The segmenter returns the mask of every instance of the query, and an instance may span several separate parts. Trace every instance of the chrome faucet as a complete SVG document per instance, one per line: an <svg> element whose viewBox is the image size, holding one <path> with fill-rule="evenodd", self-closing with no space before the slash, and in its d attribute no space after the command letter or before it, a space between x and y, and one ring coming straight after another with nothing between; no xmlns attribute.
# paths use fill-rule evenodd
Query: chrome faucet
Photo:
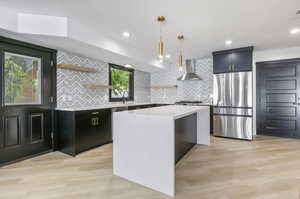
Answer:
<svg viewBox="0 0 300 199"><path fill-rule="evenodd" d="M129 96L129 92L126 90L123 91L122 100L124 105L126 101L125 94L126 92L128 97Z"/></svg>

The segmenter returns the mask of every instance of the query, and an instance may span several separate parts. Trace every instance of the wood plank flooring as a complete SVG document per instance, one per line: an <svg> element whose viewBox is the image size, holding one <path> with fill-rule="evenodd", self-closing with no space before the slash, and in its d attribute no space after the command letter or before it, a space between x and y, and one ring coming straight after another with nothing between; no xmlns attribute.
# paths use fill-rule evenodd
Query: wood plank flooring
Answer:
<svg viewBox="0 0 300 199"><path fill-rule="evenodd" d="M176 176L176 199L298 199L300 187L300 140L269 137L258 137L256 141L252 142L218 138L213 138L212 146L197 146L177 165ZM63 154L59 152L51 153L0 168L0 199L6 199L128 199L170 199L170 197L112 175L112 145L110 144L81 154L74 158Z"/></svg>

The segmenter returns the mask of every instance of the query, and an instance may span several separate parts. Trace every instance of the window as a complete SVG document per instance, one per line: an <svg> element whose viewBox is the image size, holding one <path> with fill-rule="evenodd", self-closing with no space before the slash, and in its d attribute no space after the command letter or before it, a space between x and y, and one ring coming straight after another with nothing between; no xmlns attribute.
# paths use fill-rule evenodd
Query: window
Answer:
<svg viewBox="0 0 300 199"><path fill-rule="evenodd" d="M116 101L122 101L123 97L128 101L133 101L134 99L134 70L120 66L112 64L109 64L109 83L112 87L113 88L109 90L109 98L111 102Z"/></svg>
<svg viewBox="0 0 300 199"><path fill-rule="evenodd" d="M5 57L4 70L5 100L5 105L14 105L35 104L41 104L41 58L31 57L13 53L5 52L4 57Z"/></svg>

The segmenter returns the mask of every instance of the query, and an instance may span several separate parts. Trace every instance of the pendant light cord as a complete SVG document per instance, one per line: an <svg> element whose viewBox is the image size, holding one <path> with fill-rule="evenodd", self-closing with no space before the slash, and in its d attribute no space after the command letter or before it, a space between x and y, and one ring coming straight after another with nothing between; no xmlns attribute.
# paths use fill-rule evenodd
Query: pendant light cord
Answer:
<svg viewBox="0 0 300 199"><path fill-rule="evenodd" d="M160 41L162 41L162 22L160 22Z"/></svg>

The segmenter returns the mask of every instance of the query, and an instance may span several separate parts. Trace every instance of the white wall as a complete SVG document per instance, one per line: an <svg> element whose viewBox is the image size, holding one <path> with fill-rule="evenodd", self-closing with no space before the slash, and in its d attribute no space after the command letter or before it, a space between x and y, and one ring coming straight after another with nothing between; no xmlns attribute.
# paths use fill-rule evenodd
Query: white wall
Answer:
<svg viewBox="0 0 300 199"><path fill-rule="evenodd" d="M294 47L292 48L274 49L259 51L254 51L253 58L254 63L253 64L253 120L254 134L256 134L256 63L258 62L267 61L278 60L287 59L300 58L300 47Z"/></svg>

